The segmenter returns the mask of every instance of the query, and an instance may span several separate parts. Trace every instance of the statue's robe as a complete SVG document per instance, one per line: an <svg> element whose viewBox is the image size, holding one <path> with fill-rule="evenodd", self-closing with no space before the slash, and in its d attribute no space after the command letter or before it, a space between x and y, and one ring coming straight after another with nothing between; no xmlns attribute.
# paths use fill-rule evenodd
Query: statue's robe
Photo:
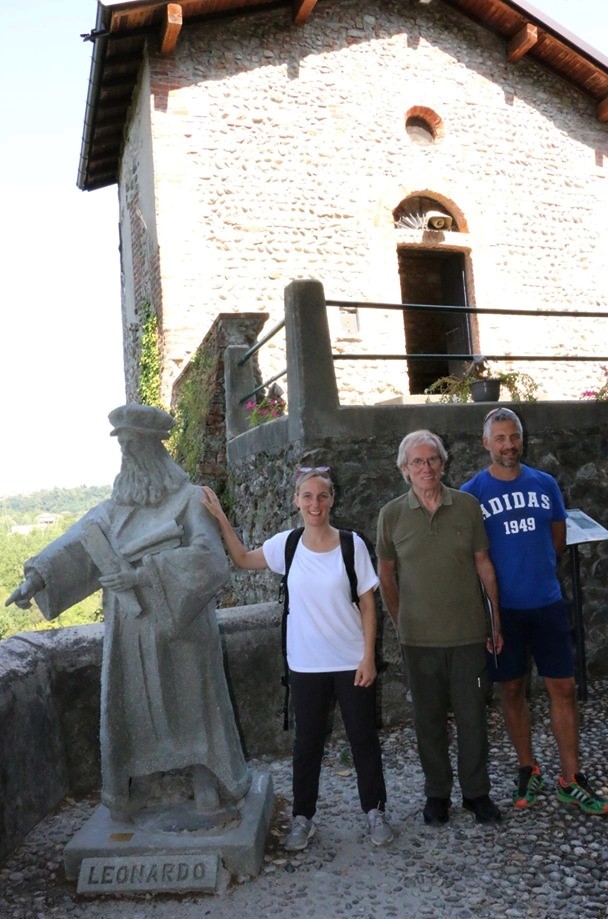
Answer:
<svg viewBox="0 0 608 919"><path fill-rule="evenodd" d="M226 582L230 573L215 522L202 505L200 488L187 483L157 507L122 506L111 500L101 503L27 564L24 570L37 570L46 585L35 597L44 615L50 620L99 588L99 571L84 547L86 530L97 523L116 555L145 572L147 585L128 592L103 591L105 622L101 694L101 726L102 802L111 808L121 810L128 804L129 778L198 765L206 766L216 777L223 801L236 801L246 793L250 780L241 747L225 677L219 631L215 613L215 594Z"/></svg>

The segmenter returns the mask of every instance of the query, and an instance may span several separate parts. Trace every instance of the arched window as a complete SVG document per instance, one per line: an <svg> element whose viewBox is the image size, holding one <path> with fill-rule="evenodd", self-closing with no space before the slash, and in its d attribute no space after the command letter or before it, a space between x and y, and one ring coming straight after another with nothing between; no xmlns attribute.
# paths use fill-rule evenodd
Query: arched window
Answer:
<svg viewBox="0 0 608 919"><path fill-rule="evenodd" d="M466 275L465 253L445 244L452 235L459 232L458 219L445 205L429 195L412 195L403 200L393 212L396 228L423 231L419 239L413 242L397 240L398 269L400 278L401 298L403 303L444 306L468 306L468 297ZM433 360L408 360L409 389L412 394L420 394L439 377L462 372L464 361L450 358L450 354L470 354L472 345L469 314L446 311L404 310L404 328L407 353L438 355Z"/></svg>

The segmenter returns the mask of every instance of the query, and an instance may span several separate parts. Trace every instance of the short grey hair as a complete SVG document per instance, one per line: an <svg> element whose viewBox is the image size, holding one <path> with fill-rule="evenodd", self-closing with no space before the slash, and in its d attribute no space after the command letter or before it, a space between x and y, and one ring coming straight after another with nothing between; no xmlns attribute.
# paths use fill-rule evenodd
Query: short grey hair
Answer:
<svg viewBox="0 0 608 919"><path fill-rule="evenodd" d="M483 438L488 438L491 432L491 428L494 423L503 422L514 422L516 425L520 434L523 435L523 429L521 421L513 410L506 408L498 408L493 410L487 414L484 420L483 433Z"/></svg>
<svg viewBox="0 0 608 919"><path fill-rule="evenodd" d="M407 462L409 450L422 444L433 446L436 450L443 464L445 464L448 458L448 454L440 437L429 430L423 429L409 433L404 437L399 446L397 458L397 465L407 482L410 479L404 469Z"/></svg>

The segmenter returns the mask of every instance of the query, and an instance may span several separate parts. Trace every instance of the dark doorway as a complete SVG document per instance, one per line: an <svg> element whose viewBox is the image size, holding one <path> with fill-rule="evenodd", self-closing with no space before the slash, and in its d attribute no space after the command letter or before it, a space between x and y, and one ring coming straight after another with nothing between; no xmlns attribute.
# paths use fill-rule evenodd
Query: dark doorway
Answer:
<svg viewBox="0 0 608 919"><path fill-rule="evenodd" d="M406 348L407 353L433 353L447 356L431 361L408 361L409 389L411 394L420 394L438 378L449 374L462 372L463 362L449 360L449 354L471 353L471 339L468 315L446 312L441 314L418 311L404 311L404 321ZM398 253L402 303L468 306L466 287L464 255L459 252L449 252L399 249Z"/></svg>

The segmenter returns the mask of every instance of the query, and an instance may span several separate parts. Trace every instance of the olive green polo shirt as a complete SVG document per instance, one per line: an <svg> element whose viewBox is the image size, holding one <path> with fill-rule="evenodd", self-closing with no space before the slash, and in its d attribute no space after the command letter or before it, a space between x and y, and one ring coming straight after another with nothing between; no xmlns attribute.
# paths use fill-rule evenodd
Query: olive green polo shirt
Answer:
<svg viewBox="0 0 608 919"><path fill-rule="evenodd" d="M487 634L486 621L480 586L474 563L474 552L489 548L479 502L472 495L442 486L441 504L432 515L419 503L413 489L385 505L380 512L378 524L377 558L395 562L399 587L398 631L401 643L413 646L455 646L484 642Z"/></svg>

